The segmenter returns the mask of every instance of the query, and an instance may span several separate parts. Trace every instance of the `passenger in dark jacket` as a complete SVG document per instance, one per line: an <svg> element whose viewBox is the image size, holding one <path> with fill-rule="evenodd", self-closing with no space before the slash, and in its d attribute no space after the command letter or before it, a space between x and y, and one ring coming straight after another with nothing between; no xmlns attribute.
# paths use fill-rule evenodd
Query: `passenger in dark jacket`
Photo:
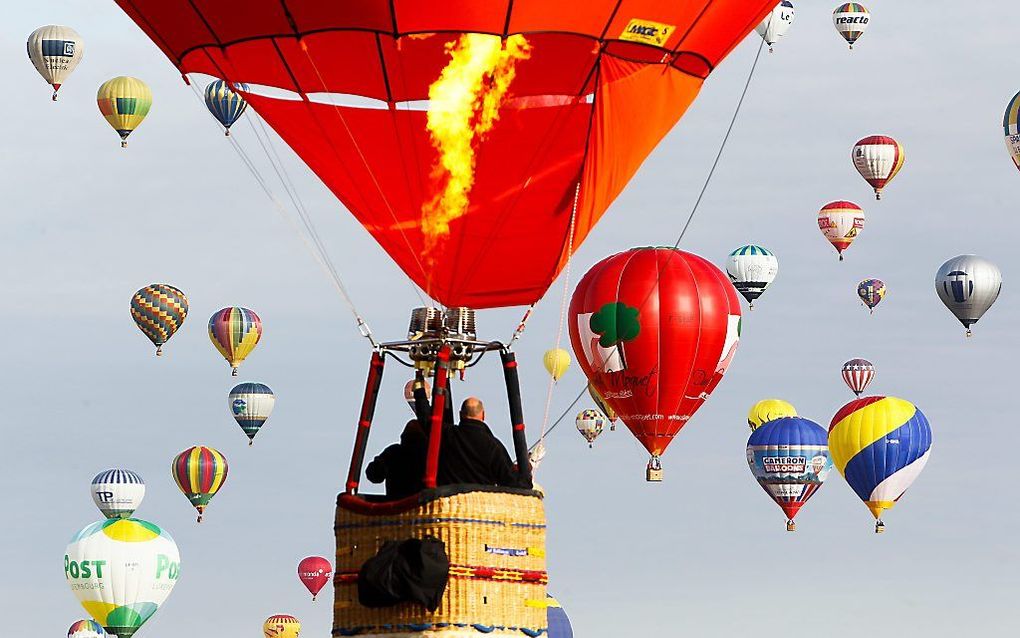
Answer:
<svg viewBox="0 0 1020 638"><path fill-rule="evenodd" d="M370 463L366 470L366 476L372 483L381 483L385 481L386 495L392 498L401 498L415 494L422 490L426 458L427 440L424 432L417 420L412 420L407 423L398 443L389 446Z"/></svg>
<svg viewBox="0 0 1020 638"><path fill-rule="evenodd" d="M437 483L441 485L458 484L471 484L531 488L531 481L520 478L505 447L493 434L484 421L485 417L484 406L478 398L470 397L463 402L460 413L460 425L446 424L443 429Z"/></svg>

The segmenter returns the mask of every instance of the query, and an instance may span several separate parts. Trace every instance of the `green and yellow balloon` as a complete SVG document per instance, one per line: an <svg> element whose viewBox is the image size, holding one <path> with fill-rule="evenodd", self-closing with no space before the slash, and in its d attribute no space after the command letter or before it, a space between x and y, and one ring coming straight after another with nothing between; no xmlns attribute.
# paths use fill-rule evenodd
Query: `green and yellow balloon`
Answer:
<svg viewBox="0 0 1020 638"><path fill-rule="evenodd" d="M150 110L152 103L152 95L148 86L142 81L136 78L125 76L120 76L103 83L97 92L97 102L102 115L121 138L121 146L126 147L128 137L142 122Z"/></svg>

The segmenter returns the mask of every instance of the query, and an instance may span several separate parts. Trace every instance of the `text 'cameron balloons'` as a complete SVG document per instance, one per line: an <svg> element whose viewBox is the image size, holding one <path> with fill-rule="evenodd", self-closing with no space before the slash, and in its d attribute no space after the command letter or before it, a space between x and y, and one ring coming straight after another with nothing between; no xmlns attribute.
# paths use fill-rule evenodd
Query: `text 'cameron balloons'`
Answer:
<svg viewBox="0 0 1020 638"><path fill-rule="evenodd" d="M68 638L105 638L106 634L102 626L94 620L81 620L72 624L69 628L67 634Z"/></svg>
<svg viewBox="0 0 1020 638"><path fill-rule="evenodd" d="M960 255L945 262L936 273L935 282L935 289L941 301L964 326L968 337L972 334L971 328L996 301L1001 290L1002 280L1001 273L997 266L982 258L974 255Z"/></svg>
<svg viewBox="0 0 1020 638"><path fill-rule="evenodd" d="M776 278L778 271L778 261L774 254L767 249L754 245L745 245L733 251L726 262L726 271L735 288L749 302L749 308L753 310L753 302L763 294L766 289Z"/></svg>
<svg viewBox="0 0 1020 638"><path fill-rule="evenodd" d="M753 431L765 423L780 418L798 416L795 408L792 404L780 399L764 399L754 404L749 411L747 419L748 426Z"/></svg>
<svg viewBox="0 0 1020 638"><path fill-rule="evenodd" d="M610 430L615 432L616 426L616 421L618 420L618 416L615 411L609 406L590 382L588 382L587 387L590 396L600 410L610 421Z"/></svg>
<svg viewBox="0 0 1020 638"><path fill-rule="evenodd" d="M773 46L778 40L782 38L793 24L795 17L794 5L788 0L782 0L762 21L755 29L769 47L769 52L773 52Z"/></svg>
<svg viewBox="0 0 1020 638"><path fill-rule="evenodd" d="M173 336L183 323L188 313L188 301L186 295L179 289L168 284L155 283L141 288L132 297L130 305L130 313L137 326L156 347L156 356L162 356L162 346Z"/></svg>
<svg viewBox="0 0 1020 638"><path fill-rule="evenodd" d="M557 381L565 374L571 363L571 358L569 354L565 349L559 348L547 350L543 357L543 364L546 370L553 379Z"/></svg>
<svg viewBox="0 0 1020 638"><path fill-rule="evenodd" d="M865 213L856 203L841 200L828 203L820 209L817 220L819 228L823 235L837 251L841 262L843 259L843 252L852 244L864 227L865 223Z"/></svg>
<svg viewBox="0 0 1020 638"><path fill-rule="evenodd" d="M140 505L145 495L145 484L141 477L133 471L122 469L108 469L96 475L91 482L91 492L93 500L103 515L110 519L117 518L129 518Z"/></svg>
<svg viewBox="0 0 1020 638"><path fill-rule="evenodd" d="M594 441L600 436L604 429L606 419L603 414L596 410L584 410L576 416L575 423L577 430L588 443L591 449Z"/></svg>
<svg viewBox="0 0 1020 638"><path fill-rule="evenodd" d="M871 278L873 279L866 279L860 282L857 287L857 295L868 308L872 315L875 307L886 297L887 288L882 280Z"/></svg>
<svg viewBox="0 0 1020 638"><path fill-rule="evenodd" d="M870 13L861 3L846 3L837 7L833 13L833 20L836 30L847 42L851 51L856 42L864 33L870 22Z"/></svg>
<svg viewBox="0 0 1020 638"><path fill-rule="evenodd" d="M267 385L259 383L243 383L233 387L228 396L228 406L233 417L249 439L249 446L253 443L254 438L271 414L275 405L275 395Z"/></svg>
<svg viewBox="0 0 1020 638"><path fill-rule="evenodd" d="M844 363L842 367L842 377L847 386L859 397L863 393L874 378L876 374L875 366L868 360L861 358L854 358Z"/></svg>
<svg viewBox="0 0 1020 638"><path fill-rule="evenodd" d="M150 89L143 81L133 77L122 76L106 81L97 91L97 103L102 114L109 124L120 135L122 147L127 147L127 138L144 120L151 108L152 96Z"/></svg>
<svg viewBox="0 0 1020 638"><path fill-rule="evenodd" d="M750 470L759 484L779 506L787 516L787 531L796 531L794 519L801 508L822 485L832 468L829 453L826 429L812 421L799 417L786 417L769 421L753 431L748 440L746 454Z"/></svg>
<svg viewBox="0 0 1020 638"><path fill-rule="evenodd" d="M329 581L332 575L332 566L329 560L325 558L317 556L303 558L299 564L297 570L299 578L303 584L311 594L314 602L317 595Z"/></svg>
<svg viewBox="0 0 1020 638"><path fill-rule="evenodd" d="M651 455L648 480L661 480L660 456L721 380L731 362L738 344L741 318L740 300L725 274L708 261L696 255L671 248L637 248L608 257L592 267L580 281L571 299L568 321L573 350L587 378Z"/></svg>
<svg viewBox="0 0 1020 638"><path fill-rule="evenodd" d="M28 56L36 69L46 82L53 87L52 100L57 101L59 89L81 61L84 53L84 44L80 35L70 27L58 25L49 25L38 28L29 35L27 43Z"/></svg>
<svg viewBox="0 0 1020 638"><path fill-rule="evenodd" d="M178 454L172 462L172 475L180 490L188 499L198 512L197 522L202 523L204 511L206 507L225 482L228 472L228 465L224 456L213 448L202 446L194 446Z"/></svg>
<svg viewBox="0 0 1020 638"><path fill-rule="evenodd" d="M217 80L206 86L205 93L205 102L208 109L213 115L224 127L226 136L230 136L230 128L243 114L247 107L247 103L239 93L233 91L225 81ZM248 91L249 87L242 83L237 86L240 91Z"/></svg>
<svg viewBox="0 0 1020 638"><path fill-rule="evenodd" d="M845 405L834 415L829 428L829 446L834 464L860 499L865 503L876 519L876 534L885 530L881 512L892 507L920 474L928 460L932 441L932 434L928 421L920 410L905 400L893 397L874 396L855 400Z"/></svg>
<svg viewBox="0 0 1020 638"><path fill-rule="evenodd" d="M881 135L873 135L859 140L855 145L852 151L852 158L855 168L865 180L874 190L876 199L880 200L883 188L894 178L903 166L905 156L903 147L893 138Z"/></svg>
<svg viewBox="0 0 1020 638"><path fill-rule="evenodd" d="M232 4L184 0L116 0L183 74L202 73L253 87L241 96L298 154L412 280L441 305L480 308L526 305L538 300L656 145L683 115L712 71L774 7L776 0L716 0L706 3L676 2L559 0L555 2L295 2L247 3L241 12ZM316 99L314 95L359 96L359 101ZM379 101L384 107L366 106L361 98Z"/></svg>
<svg viewBox="0 0 1020 638"><path fill-rule="evenodd" d="M265 638L299 638L301 624L295 616L287 615L275 615L268 618L264 623L263 630Z"/></svg>
<svg viewBox="0 0 1020 638"><path fill-rule="evenodd" d="M254 311L240 307L228 307L218 311L211 316L208 327L210 340L231 367L233 376L237 376L238 368L247 356L252 352L262 336L263 328L260 318Z"/></svg>
<svg viewBox="0 0 1020 638"><path fill-rule="evenodd" d="M1020 170L1020 91L1008 102L1003 121L1004 137L1007 149L1016 167Z"/></svg>
<svg viewBox="0 0 1020 638"><path fill-rule="evenodd" d="M64 558L65 577L73 592L86 611L113 637L130 638L156 612L170 594L179 577L180 559L177 546L168 533L152 523L137 519L111 519L90 524L77 533L68 546Z"/></svg>

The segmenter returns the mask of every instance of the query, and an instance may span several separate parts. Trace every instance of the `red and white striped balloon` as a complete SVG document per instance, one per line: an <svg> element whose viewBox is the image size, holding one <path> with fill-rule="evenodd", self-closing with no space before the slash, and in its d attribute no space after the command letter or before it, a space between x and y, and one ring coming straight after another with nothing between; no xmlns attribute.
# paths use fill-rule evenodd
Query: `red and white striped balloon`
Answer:
<svg viewBox="0 0 1020 638"><path fill-rule="evenodd" d="M859 397L865 390L874 378L876 374L875 366L868 360L861 358L854 358L844 363L842 369L842 375L845 382L850 389Z"/></svg>

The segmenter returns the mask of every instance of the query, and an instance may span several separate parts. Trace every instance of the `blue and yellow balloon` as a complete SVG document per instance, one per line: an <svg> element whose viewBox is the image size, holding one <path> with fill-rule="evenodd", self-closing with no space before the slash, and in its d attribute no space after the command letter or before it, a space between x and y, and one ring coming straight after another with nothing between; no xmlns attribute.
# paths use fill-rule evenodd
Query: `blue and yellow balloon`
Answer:
<svg viewBox="0 0 1020 638"><path fill-rule="evenodd" d="M226 136L230 136L230 128L241 116L249 105L239 93L234 91L227 83L220 79L209 84L205 90L205 102L208 109L224 127ZM241 91L248 91L249 87L245 84L239 82L235 87Z"/></svg>

